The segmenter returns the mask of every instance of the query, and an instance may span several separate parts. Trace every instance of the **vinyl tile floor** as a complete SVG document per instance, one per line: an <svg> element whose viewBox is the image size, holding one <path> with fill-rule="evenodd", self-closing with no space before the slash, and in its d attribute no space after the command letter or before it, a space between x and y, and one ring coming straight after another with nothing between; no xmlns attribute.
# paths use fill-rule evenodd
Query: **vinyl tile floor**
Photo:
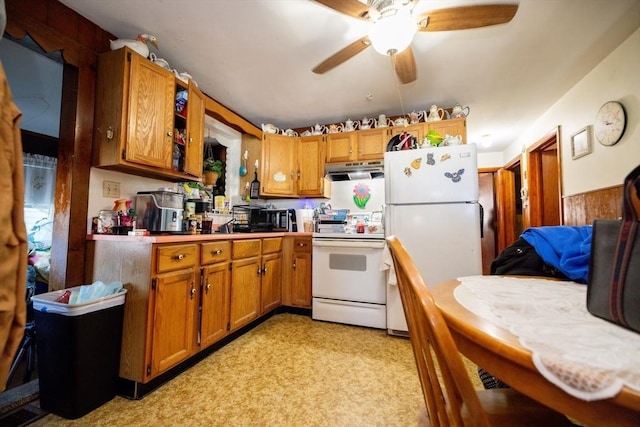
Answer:
<svg viewBox="0 0 640 427"><path fill-rule="evenodd" d="M30 425L35 426L152 426L156 427L175 426L415 426L422 395L410 343L407 338L388 336L387 331L316 321L306 316L291 314L277 314L242 336L216 351L186 371L139 400L133 400L117 397L81 418L69 420L50 414ZM477 388L483 387L475 373L475 366L468 362L471 376Z"/></svg>

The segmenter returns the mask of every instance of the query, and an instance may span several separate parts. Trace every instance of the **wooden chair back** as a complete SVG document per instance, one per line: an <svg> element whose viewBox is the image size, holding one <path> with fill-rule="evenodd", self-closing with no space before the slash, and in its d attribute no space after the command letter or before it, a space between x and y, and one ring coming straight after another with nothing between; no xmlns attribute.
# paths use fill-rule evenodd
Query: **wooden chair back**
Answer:
<svg viewBox="0 0 640 427"><path fill-rule="evenodd" d="M490 426L489 422L466 370L463 361L442 314L436 305L427 286L424 282L418 269L403 245L395 236L389 236L387 241L393 261L399 289L421 385L431 426L464 426L462 411L464 405L475 425L480 426ZM438 366L443 380L438 379Z"/></svg>

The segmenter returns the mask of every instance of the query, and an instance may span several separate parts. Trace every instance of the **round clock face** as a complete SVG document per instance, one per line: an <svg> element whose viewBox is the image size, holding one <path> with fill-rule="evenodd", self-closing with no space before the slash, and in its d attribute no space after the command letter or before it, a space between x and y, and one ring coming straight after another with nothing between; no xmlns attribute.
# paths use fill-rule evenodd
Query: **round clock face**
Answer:
<svg viewBox="0 0 640 427"><path fill-rule="evenodd" d="M594 132L597 139L602 145L609 146L616 144L621 138L625 130L626 122L626 115L622 104L616 101L608 101L599 110L596 116L596 121L594 125Z"/></svg>

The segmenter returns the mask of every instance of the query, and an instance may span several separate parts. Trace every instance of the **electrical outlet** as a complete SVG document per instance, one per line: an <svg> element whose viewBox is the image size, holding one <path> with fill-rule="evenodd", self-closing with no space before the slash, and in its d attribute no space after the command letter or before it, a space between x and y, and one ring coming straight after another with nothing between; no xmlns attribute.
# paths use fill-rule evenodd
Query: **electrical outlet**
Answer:
<svg viewBox="0 0 640 427"><path fill-rule="evenodd" d="M120 197L120 184L119 182L109 181L105 181L107 180L103 181L103 197L107 197L118 198Z"/></svg>

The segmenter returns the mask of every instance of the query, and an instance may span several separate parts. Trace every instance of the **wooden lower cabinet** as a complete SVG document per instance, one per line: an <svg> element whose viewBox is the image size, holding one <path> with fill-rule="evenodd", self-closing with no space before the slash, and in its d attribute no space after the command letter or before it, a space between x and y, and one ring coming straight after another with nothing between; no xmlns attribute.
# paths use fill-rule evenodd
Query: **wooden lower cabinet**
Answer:
<svg viewBox="0 0 640 427"><path fill-rule="evenodd" d="M265 314L277 308L282 305L282 237L263 239L262 258L261 299L261 314Z"/></svg>
<svg viewBox="0 0 640 427"><path fill-rule="evenodd" d="M194 317L197 306L197 289L199 282L195 269L191 268L184 270L161 274L154 278L152 288L155 288L152 297L153 318L149 325L151 329L150 334L152 336L150 366L148 370L148 375L153 376L170 368L185 360L193 354L193 343Z"/></svg>
<svg viewBox="0 0 640 427"><path fill-rule="evenodd" d="M229 302L231 278L229 261L231 244L228 240L219 242L205 243L201 244L201 255L202 275L200 295L200 313L199 344L201 349L208 347L224 337L229 329Z"/></svg>
<svg viewBox="0 0 640 427"><path fill-rule="evenodd" d="M251 258L235 259L232 262L232 270L230 304L230 330L234 331L256 319L260 313L260 295L261 273L260 256L250 257Z"/></svg>
<svg viewBox="0 0 640 427"><path fill-rule="evenodd" d="M285 263L283 266L283 305L288 306L304 308L311 308L312 297L311 290L312 264L312 252L311 247L312 241L311 237L292 237L284 237L284 255Z"/></svg>
<svg viewBox="0 0 640 427"><path fill-rule="evenodd" d="M283 263L283 237L236 239L181 243L155 243L135 241L94 240L87 241L87 284L99 280L106 283L122 281L126 289L122 345L119 376L124 379L145 384L262 315L274 310L282 304L282 278L289 275Z"/></svg>

